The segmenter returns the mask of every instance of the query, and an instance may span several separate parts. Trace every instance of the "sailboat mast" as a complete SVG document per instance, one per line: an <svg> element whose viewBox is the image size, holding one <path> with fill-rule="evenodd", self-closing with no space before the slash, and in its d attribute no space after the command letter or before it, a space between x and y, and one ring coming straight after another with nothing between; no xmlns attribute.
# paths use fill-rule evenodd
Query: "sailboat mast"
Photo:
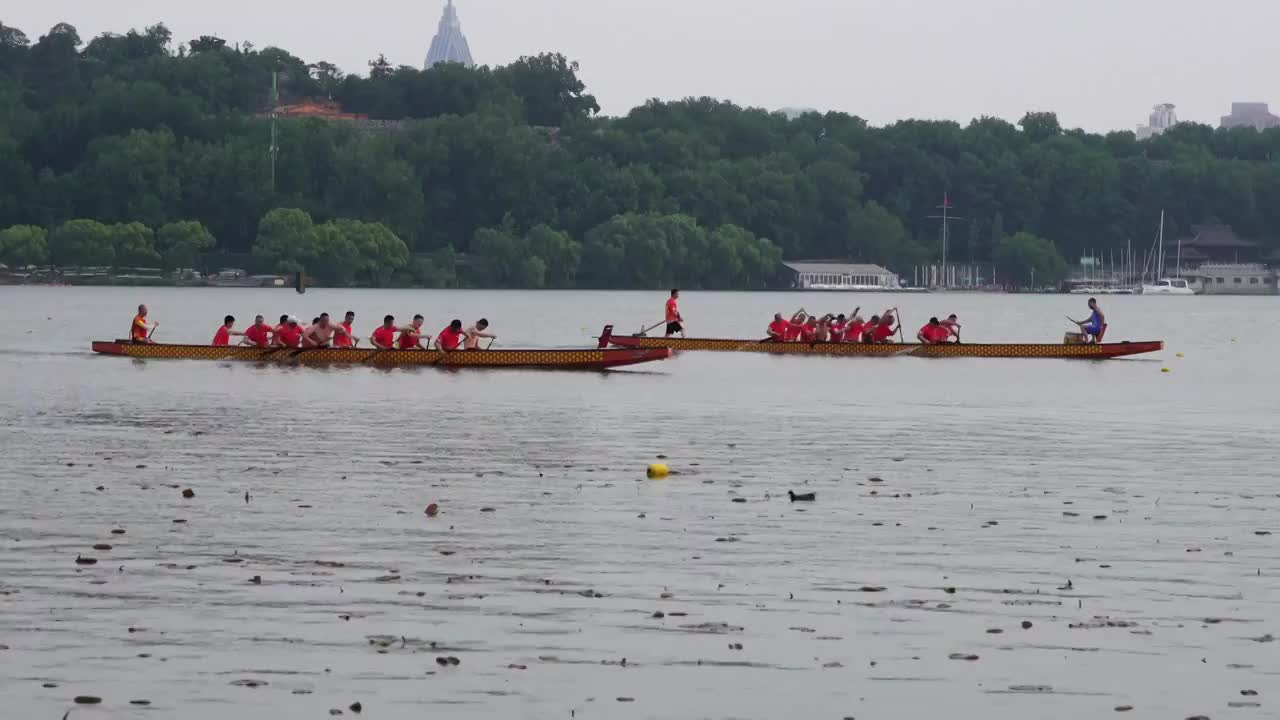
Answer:
<svg viewBox="0 0 1280 720"><path fill-rule="evenodd" d="M1163 245L1165 212L1162 209L1160 218L1159 237L1159 247L1157 259L1157 269L1155 279L1158 281L1163 274L1165 265Z"/></svg>

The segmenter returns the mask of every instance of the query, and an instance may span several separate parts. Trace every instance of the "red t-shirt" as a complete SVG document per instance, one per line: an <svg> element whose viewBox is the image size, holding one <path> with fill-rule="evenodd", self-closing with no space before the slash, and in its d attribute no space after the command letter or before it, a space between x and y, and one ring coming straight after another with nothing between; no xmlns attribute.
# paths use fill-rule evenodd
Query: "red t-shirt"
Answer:
<svg viewBox="0 0 1280 720"><path fill-rule="evenodd" d="M801 331L804 326L803 323L788 322L788 328L785 336L785 340L790 341L795 341L799 339L801 335Z"/></svg>
<svg viewBox="0 0 1280 720"><path fill-rule="evenodd" d="M351 335L353 331L350 324L344 322L339 324L341 328L346 331L346 335L335 331L332 342L333 347L352 347L353 343Z"/></svg>
<svg viewBox="0 0 1280 720"><path fill-rule="evenodd" d="M412 349L417 347L421 334L417 331L411 331L409 332L401 331L398 340L397 346L401 349Z"/></svg>
<svg viewBox="0 0 1280 720"><path fill-rule="evenodd" d="M829 327L830 335L830 340L833 342L841 342L844 337L847 324L833 321Z"/></svg>
<svg viewBox="0 0 1280 720"><path fill-rule="evenodd" d="M396 330L394 327L390 328L384 326L380 326L372 332L372 338L377 344L387 348L395 347L396 335Z"/></svg>
<svg viewBox="0 0 1280 720"><path fill-rule="evenodd" d="M218 328L212 341L212 346L228 346L230 343L230 333L227 327L225 325Z"/></svg>
<svg viewBox="0 0 1280 720"><path fill-rule="evenodd" d="M932 331L931 339L935 342L941 343L946 341L951 337L951 332L949 328L942 325L935 327Z"/></svg>
<svg viewBox="0 0 1280 720"><path fill-rule="evenodd" d="M771 333L771 337L775 337L780 340L786 340L790 333L790 323L785 320L774 320L769 324L768 329Z"/></svg>
<svg viewBox="0 0 1280 720"><path fill-rule="evenodd" d="M865 331L865 324L860 322L852 322L847 327L845 335L846 339L850 342L861 342Z"/></svg>
<svg viewBox="0 0 1280 720"><path fill-rule="evenodd" d="M895 332L891 325L881 323L875 326L875 327L872 331L872 338L874 342L882 342L893 336Z"/></svg>
<svg viewBox="0 0 1280 720"><path fill-rule="evenodd" d="M276 328L275 333L276 338L280 340L281 344L288 347L299 347L301 339L306 330L300 325L295 324L291 326L287 324Z"/></svg>
<svg viewBox="0 0 1280 720"><path fill-rule="evenodd" d="M679 320L679 316L677 304L677 298L671 297L666 302L665 311L667 323L678 322Z"/></svg>
<svg viewBox="0 0 1280 720"><path fill-rule="evenodd" d="M255 324L246 329L245 333L245 337L259 347L266 347L269 345L271 330L268 326Z"/></svg>
<svg viewBox="0 0 1280 720"><path fill-rule="evenodd" d="M799 337L802 342L814 342L817 334L817 328L805 324L799 330Z"/></svg>
<svg viewBox="0 0 1280 720"><path fill-rule="evenodd" d="M453 350L458 348L466 334L461 331L454 332L451 327L446 327L438 334L438 339L445 350Z"/></svg>

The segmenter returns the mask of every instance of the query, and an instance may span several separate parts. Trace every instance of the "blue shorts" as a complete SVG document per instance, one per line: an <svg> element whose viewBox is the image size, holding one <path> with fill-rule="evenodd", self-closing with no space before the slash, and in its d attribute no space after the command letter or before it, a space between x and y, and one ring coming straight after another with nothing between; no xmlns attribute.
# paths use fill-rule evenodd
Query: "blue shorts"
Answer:
<svg viewBox="0 0 1280 720"><path fill-rule="evenodd" d="M1083 327L1083 331L1088 334L1093 336L1097 336L1101 331L1101 327L1097 325L1086 325Z"/></svg>

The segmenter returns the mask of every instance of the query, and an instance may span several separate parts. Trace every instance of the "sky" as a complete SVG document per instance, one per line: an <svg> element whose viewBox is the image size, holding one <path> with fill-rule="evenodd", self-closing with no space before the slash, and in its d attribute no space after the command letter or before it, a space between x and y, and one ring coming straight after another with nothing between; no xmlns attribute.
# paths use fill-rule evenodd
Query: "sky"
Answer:
<svg viewBox="0 0 1280 720"><path fill-rule="evenodd" d="M1274 31L1280 23L1280 0L1072 0L663 0L454 0L475 61L499 66L527 54L558 51L581 64L580 75L607 114L619 115L650 98L671 99L707 95L767 109L798 107L845 111L879 125L910 118L958 120L990 115L1015 121L1028 110L1056 111L1063 125L1097 132L1132 128L1145 122L1153 104L1174 102L1180 119L1215 124L1235 100L1268 102L1280 114L1280 47ZM57 21L75 24L83 38L164 22L180 42L205 34L283 48L309 62L328 60L346 71L366 72L368 60L383 52L393 63L421 66L446 0L384 0L364 4L341 0L123 0L47 0L6 3L0 22L23 29L33 42Z"/></svg>

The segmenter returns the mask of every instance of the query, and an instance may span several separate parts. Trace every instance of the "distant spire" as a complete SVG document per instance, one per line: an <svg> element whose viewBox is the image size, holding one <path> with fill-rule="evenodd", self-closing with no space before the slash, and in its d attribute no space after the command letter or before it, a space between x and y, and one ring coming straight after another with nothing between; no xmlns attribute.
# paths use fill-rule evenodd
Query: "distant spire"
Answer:
<svg viewBox="0 0 1280 720"><path fill-rule="evenodd" d="M459 63L469 67L474 65L467 41L462 32L460 22L452 0L446 0L446 5L438 25L438 30L430 45L423 69L428 69L437 63L446 62Z"/></svg>

